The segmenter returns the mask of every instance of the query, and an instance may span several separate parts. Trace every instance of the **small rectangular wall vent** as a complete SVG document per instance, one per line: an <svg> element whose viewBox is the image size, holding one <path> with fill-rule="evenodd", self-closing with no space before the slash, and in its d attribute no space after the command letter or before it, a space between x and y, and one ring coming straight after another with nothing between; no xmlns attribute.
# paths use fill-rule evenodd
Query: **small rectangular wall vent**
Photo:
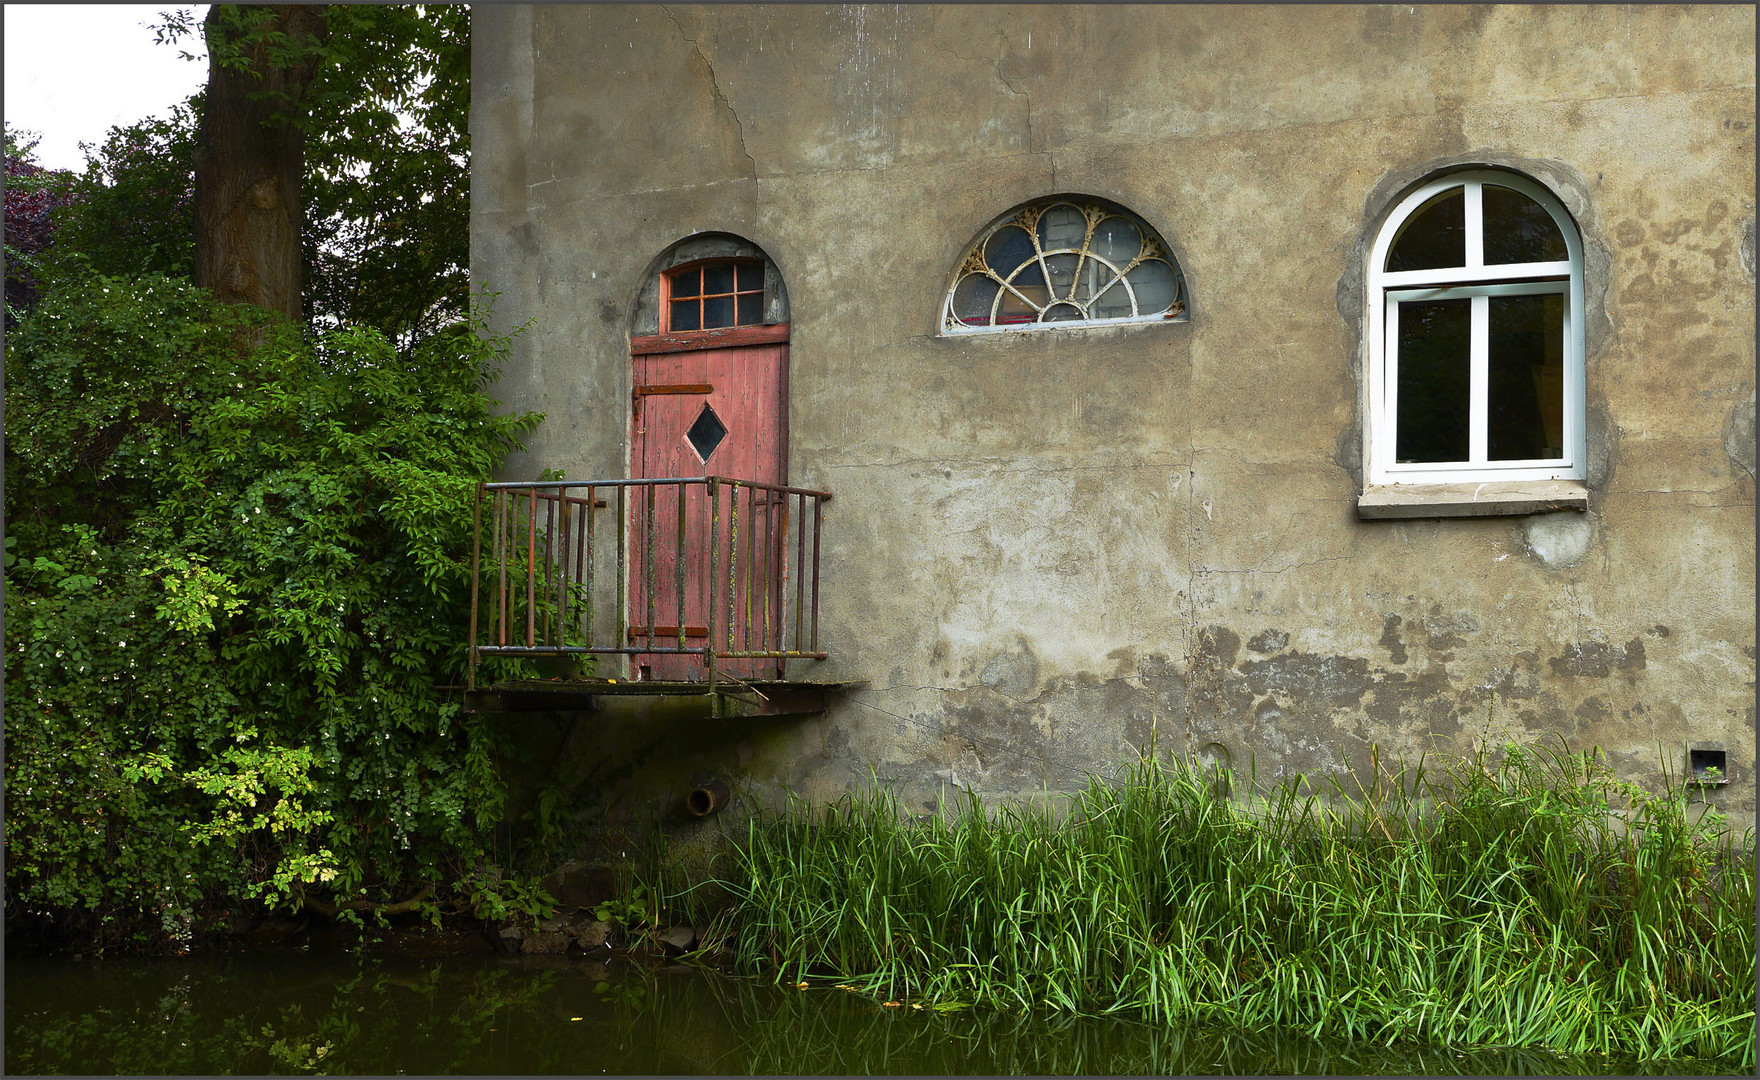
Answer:
<svg viewBox="0 0 1760 1080"><path fill-rule="evenodd" d="M1719 749L1701 749L1689 748L1688 753L1688 782L1700 785L1723 785L1728 783L1726 752Z"/></svg>

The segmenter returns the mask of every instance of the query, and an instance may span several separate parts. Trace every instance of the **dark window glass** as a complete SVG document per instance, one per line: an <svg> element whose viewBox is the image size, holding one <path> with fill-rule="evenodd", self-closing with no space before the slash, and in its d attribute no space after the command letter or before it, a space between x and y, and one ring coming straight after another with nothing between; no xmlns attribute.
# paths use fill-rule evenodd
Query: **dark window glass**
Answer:
<svg viewBox="0 0 1760 1080"><path fill-rule="evenodd" d="M1086 233L1086 218L1080 210L1068 204L1061 204L1048 209L1039 217L1038 230L1042 250L1049 251L1064 249L1081 250Z"/></svg>
<svg viewBox="0 0 1760 1080"><path fill-rule="evenodd" d="M1044 303L1045 291L1043 286L1021 289L1029 299L1038 301L1038 305L1022 299L1015 290L1004 289L998 306L996 320L996 324L1008 324L1032 322L1036 320L1040 304Z"/></svg>
<svg viewBox="0 0 1760 1080"><path fill-rule="evenodd" d="M733 296L708 297L703 302L703 329L721 328L734 325L735 306Z"/></svg>
<svg viewBox="0 0 1760 1080"><path fill-rule="evenodd" d="M1079 320L1083 317L1081 309L1073 304L1065 303L1055 303L1045 309L1040 317L1040 321L1047 322Z"/></svg>
<svg viewBox="0 0 1760 1080"><path fill-rule="evenodd" d="M1140 313L1153 313L1171 307L1177 298L1180 283L1171 265L1159 260L1146 260L1131 270L1125 278L1135 291L1137 307Z"/></svg>
<svg viewBox="0 0 1760 1080"><path fill-rule="evenodd" d="M1000 230L991 237L985 246L985 259L988 266L999 276L1005 279L1023 263L1034 257L1035 253L1031 236L1023 229L1011 226Z"/></svg>
<svg viewBox="0 0 1760 1080"><path fill-rule="evenodd" d="M1133 314L1130 294L1121 282L1102 292L1090 309L1096 318L1119 318L1128 317Z"/></svg>
<svg viewBox="0 0 1760 1080"><path fill-rule="evenodd" d="M1465 266L1464 219L1464 189L1457 187L1441 193L1429 200L1408 218L1392 245L1387 260L1386 270L1392 272Z"/></svg>
<svg viewBox="0 0 1760 1080"><path fill-rule="evenodd" d="M1004 299L1001 312L1011 317L998 321L1035 321L1038 311L1051 300L1040 265L1036 259L1026 265L1013 279L1014 292L1010 292ZM1023 295L1028 303L1020 302Z"/></svg>
<svg viewBox="0 0 1760 1080"><path fill-rule="evenodd" d="M703 273L703 294L730 293L734 291L734 266L730 263L705 266Z"/></svg>
<svg viewBox="0 0 1760 1080"><path fill-rule="evenodd" d="M1125 267L1138 256L1142 246L1141 235L1134 225L1119 217L1108 217L1097 226L1092 241L1092 252L1110 261L1116 267Z"/></svg>
<svg viewBox="0 0 1760 1080"><path fill-rule="evenodd" d="M1488 455L1491 460L1557 459L1563 457L1563 298L1559 293L1527 296L1495 296L1489 298L1488 407Z"/></svg>
<svg viewBox="0 0 1760 1080"><path fill-rule="evenodd" d="M1568 256L1565 241L1553 219L1539 203L1515 190L1487 183L1482 186L1484 227L1483 250L1486 265L1565 260Z"/></svg>
<svg viewBox="0 0 1760 1080"><path fill-rule="evenodd" d="M972 273L961 279L954 292L953 305L956 317L963 323L969 325L989 325L993 302L1000 287L994 280L980 274Z"/></svg>
<svg viewBox="0 0 1760 1080"><path fill-rule="evenodd" d="M1397 462L1465 462L1469 453L1470 337L1470 299L1404 302L1398 306L1397 403L1397 433L1395 455Z"/></svg>
<svg viewBox="0 0 1760 1080"><path fill-rule="evenodd" d="M1044 289L1045 281L1039 262L1035 260L1021 269L1020 273L1013 278L1012 283L1023 291L1031 289Z"/></svg>
<svg viewBox="0 0 1760 1080"><path fill-rule="evenodd" d="M1048 269L1054 294L1060 297L1070 296L1070 286L1074 282L1077 268L1082 256L1075 254L1059 254L1045 257L1045 264Z"/></svg>
<svg viewBox="0 0 1760 1080"><path fill-rule="evenodd" d="M726 436L727 430L715 411L706 403L687 433L687 438L698 455L705 463Z"/></svg>
<svg viewBox="0 0 1760 1080"><path fill-rule="evenodd" d="M761 263L723 261L690 268L672 273L670 291L673 301L668 329L672 331L690 331L763 324L763 268Z"/></svg>
<svg viewBox="0 0 1760 1080"><path fill-rule="evenodd" d="M1115 271L1100 260L1090 256L1084 256L1076 273L1073 292L1069 294L1073 300L1084 307L1090 305L1097 294L1105 289L1117 275ZM1096 313L1091 313L1089 317L1099 317Z"/></svg>

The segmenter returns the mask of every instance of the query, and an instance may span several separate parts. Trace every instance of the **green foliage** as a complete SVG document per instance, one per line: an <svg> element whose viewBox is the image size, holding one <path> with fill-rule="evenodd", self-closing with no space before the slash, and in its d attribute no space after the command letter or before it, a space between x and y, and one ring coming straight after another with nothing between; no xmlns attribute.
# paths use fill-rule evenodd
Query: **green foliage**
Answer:
<svg viewBox="0 0 1760 1080"><path fill-rule="evenodd" d="M165 117L149 117L133 124L113 126L99 145L82 144L87 166L71 186L72 201L56 216L58 259L52 261L51 275L66 274L78 282L91 274L132 277L153 274L189 276L194 261L194 148L201 93L187 103L173 107Z"/></svg>
<svg viewBox="0 0 1760 1080"><path fill-rule="evenodd" d="M376 331L347 327L313 339L248 308L224 308L177 279L92 277L62 283L11 336L6 356L6 508L8 524L5 777L9 904L115 916L151 914L171 926L205 900L294 901L309 890L345 900L397 901L425 884L447 885L480 865L503 802L494 733L435 687L462 681L468 605L471 491L537 417L497 415L484 393L506 345L462 323L401 354Z"/></svg>
<svg viewBox="0 0 1760 1080"><path fill-rule="evenodd" d="M1483 754L1436 773L1424 766L1382 774L1366 790L1306 794L1299 779L1231 801L1234 778L1185 763L1140 762L1114 783L1094 779L1059 818L1046 807L1005 807L989 815L976 801L913 824L886 791L754 825L735 855L733 949L743 965L791 982L822 974L941 1010L979 1005L1141 1016L1150 1021L1457 1046L1527 1046L1636 1060L1694 1057L1754 1067L1754 846L1691 818L1678 786L1656 794L1616 779L1597 757L1510 746L1498 762Z"/></svg>
<svg viewBox="0 0 1760 1080"><path fill-rule="evenodd" d="M654 926L659 923L658 905L659 895L650 896L645 885L638 883L624 895L601 902L594 909L594 919L604 922L613 922L632 929Z"/></svg>
<svg viewBox="0 0 1760 1080"><path fill-rule="evenodd" d="M40 273L56 242L56 219L72 198L73 175L67 171L46 169L34 161L34 149L40 137L4 126L4 232L6 329L11 329L19 317L36 305L41 293Z"/></svg>
<svg viewBox="0 0 1760 1080"><path fill-rule="evenodd" d="M337 56L315 76L304 195L308 201L305 248L308 272L307 307L314 318L327 316L379 327L398 339L426 334L465 314L469 297L469 166L470 14L467 5L331 5L328 44Z"/></svg>
<svg viewBox="0 0 1760 1080"><path fill-rule="evenodd" d="M555 914L556 899L546 891L535 877L528 875L505 875L498 866L488 864L480 866L458 882L458 888L465 901L467 909L475 918L498 921L519 917L535 922L550 918Z"/></svg>
<svg viewBox="0 0 1760 1080"><path fill-rule="evenodd" d="M270 60L291 68L316 60L315 71L296 100L275 99L278 114L305 131L303 254L306 316L317 325L356 323L377 327L402 344L465 316L468 307L470 15L467 5L334 5L324 6L322 35L302 40L286 32L270 8L260 5L214 5L205 38L213 63L248 72L250 50L261 44ZM164 13L160 41L178 42L199 32L190 11ZM180 148L166 159L190 168L190 154Z"/></svg>

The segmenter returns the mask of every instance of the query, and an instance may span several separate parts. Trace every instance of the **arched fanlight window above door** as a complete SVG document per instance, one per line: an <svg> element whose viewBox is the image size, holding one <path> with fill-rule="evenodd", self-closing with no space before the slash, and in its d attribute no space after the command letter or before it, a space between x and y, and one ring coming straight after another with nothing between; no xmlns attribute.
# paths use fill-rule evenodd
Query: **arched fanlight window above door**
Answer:
<svg viewBox="0 0 1760 1080"><path fill-rule="evenodd" d="M662 283L664 298L661 306L666 332L675 333L761 325L763 321L765 269L762 260L754 258L721 258L694 262L665 271Z"/></svg>
<svg viewBox="0 0 1760 1080"><path fill-rule="evenodd" d="M1139 216L1115 204L1085 195L1057 195L1025 204L992 221L969 246L946 290L940 328L948 335L1165 321L1185 317L1188 306L1184 277L1165 240Z"/></svg>

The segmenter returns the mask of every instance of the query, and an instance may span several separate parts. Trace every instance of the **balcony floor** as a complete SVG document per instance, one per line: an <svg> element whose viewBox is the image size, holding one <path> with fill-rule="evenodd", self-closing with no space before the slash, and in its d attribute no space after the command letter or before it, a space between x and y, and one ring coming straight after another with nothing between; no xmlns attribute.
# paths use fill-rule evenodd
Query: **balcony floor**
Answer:
<svg viewBox="0 0 1760 1080"><path fill-rule="evenodd" d="M866 683L817 683L769 680L757 681L722 679L713 684L702 682L623 680L570 677L547 679L509 680L464 693L467 712L502 713L573 711L596 711L602 697L708 698L712 714L719 716L792 716L824 713L831 695L865 687Z"/></svg>

